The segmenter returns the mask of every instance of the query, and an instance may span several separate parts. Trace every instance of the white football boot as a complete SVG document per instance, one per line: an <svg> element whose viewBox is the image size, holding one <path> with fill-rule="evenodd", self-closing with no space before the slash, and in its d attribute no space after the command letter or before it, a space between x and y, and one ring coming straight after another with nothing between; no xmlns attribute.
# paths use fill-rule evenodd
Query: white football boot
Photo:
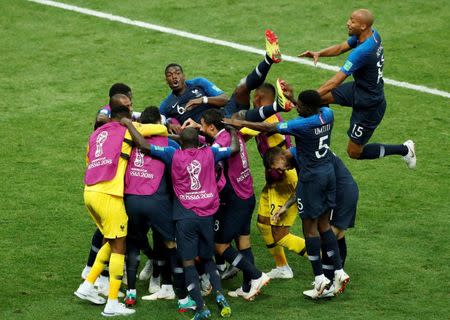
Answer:
<svg viewBox="0 0 450 320"><path fill-rule="evenodd" d="M261 277L260 277L257 279L251 280L250 284L251 286L246 299L249 300L257 295L263 287L269 283L271 279L270 278L267 274L263 273L262 273Z"/></svg>
<svg viewBox="0 0 450 320"><path fill-rule="evenodd" d="M107 317L122 316L127 316L135 313L136 311L133 309L126 308L126 307L123 303L119 303L117 299L111 300L113 299L108 299L107 303L102 313L101 312L102 315Z"/></svg>
<svg viewBox="0 0 450 320"><path fill-rule="evenodd" d="M161 284L160 286L161 278L160 276L156 277L156 278L152 276L150 280L148 290L151 294L155 293L161 289Z"/></svg>
<svg viewBox="0 0 450 320"><path fill-rule="evenodd" d="M153 265L152 260L147 260L147 261L143 268L139 274L139 280L148 280L151 278L153 270Z"/></svg>
<svg viewBox="0 0 450 320"><path fill-rule="evenodd" d="M152 301L161 299L170 300L176 299L175 298L175 293L172 285L162 285L160 290L150 295L147 295L142 297L143 300L148 300Z"/></svg>
<svg viewBox="0 0 450 320"><path fill-rule="evenodd" d="M403 143L408 149L408 154L403 157L403 158L407 165L409 169L414 169L416 166L416 158L415 145L413 141L412 140L408 140Z"/></svg>
<svg viewBox="0 0 450 320"><path fill-rule="evenodd" d="M106 299L100 296L99 295L97 291L92 284L86 281L84 281L74 293L76 296L83 300L86 300L91 302L95 304L101 305L106 303Z"/></svg>
<svg viewBox="0 0 450 320"><path fill-rule="evenodd" d="M294 277L293 272L289 265L284 265L286 266L277 267L273 269L269 272L266 274L272 279L291 279Z"/></svg>

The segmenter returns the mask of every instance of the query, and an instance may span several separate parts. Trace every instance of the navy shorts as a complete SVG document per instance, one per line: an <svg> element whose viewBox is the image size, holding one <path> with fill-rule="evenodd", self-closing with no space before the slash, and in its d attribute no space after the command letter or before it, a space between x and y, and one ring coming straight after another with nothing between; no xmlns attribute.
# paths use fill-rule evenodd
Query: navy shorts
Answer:
<svg viewBox="0 0 450 320"><path fill-rule="evenodd" d="M378 104L370 106L360 106L356 104L354 82L347 82L332 90L332 94L335 101L339 105L352 107L352 112L350 120L350 126L347 132L350 139L354 142L360 145L364 145L369 141L375 130L383 118L386 108L386 101L382 100Z"/></svg>
<svg viewBox="0 0 450 320"><path fill-rule="evenodd" d="M179 257L183 260L193 260L198 256L202 259L207 260L212 258L214 254L214 240L213 219L212 215L207 217L195 217L178 220L176 222L176 232L177 252Z"/></svg>
<svg viewBox="0 0 450 320"><path fill-rule="evenodd" d="M129 218L128 223L128 237L135 237L138 239L146 238L148 232L150 228L157 230L165 241L173 241L175 234L174 223L172 213L172 208L171 197L168 195L163 195L156 193L153 195L148 196L138 195L125 195L124 199L126 211Z"/></svg>
<svg viewBox="0 0 450 320"><path fill-rule="evenodd" d="M240 111L241 110L248 110L250 107L250 100L247 105L239 104L236 100L236 95L237 94L233 93L226 105L223 108L224 117L227 118L231 118L231 116L235 113Z"/></svg>
<svg viewBox="0 0 450 320"><path fill-rule="evenodd" d="M316 219L330 209L335 208L336 184L336 180L333 166L330 164L323 165L319 168L315 168L314 180L309 179L306 181L298 180L297 185L296 192L298 213L302 219Z"/></svg>
<svg viewBox="0 0 450 320"><path fill-rule="evenodd" d="M342 230L354 227L359 193L358 187L351 174L339 158L335 157L334 165L336 180L336 205L330 217L330 224Z"/></svg>
<svg viewBox="0 0 450 320"><path fill-rule="evenodd" d="M220 200L221 204L218 211L214 216L214 220L215 242L220 244L229 243L240 236L250 234L251 225L251 221L256 202L254 195L247 199L242 199L238 197L234 191L231 188L226 190L226 192L221 192L221 196Z"/></svg>

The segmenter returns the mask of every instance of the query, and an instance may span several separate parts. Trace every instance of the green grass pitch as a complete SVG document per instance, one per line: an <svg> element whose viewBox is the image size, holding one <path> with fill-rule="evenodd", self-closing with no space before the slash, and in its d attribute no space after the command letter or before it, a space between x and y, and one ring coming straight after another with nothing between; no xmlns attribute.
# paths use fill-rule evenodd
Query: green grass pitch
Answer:
<svg viewBox="0 0 450 320"><path fill-rule="evenodd" d="M168 92L163 73L166 63L177 62L184 66L187 77L206 76L230 95L235 85L262 59L258 55L121 24L20 0L2 0L0 4L1 61L0 66L1 117L0 121L1 161L0 267L2 278L0 305L0 319L99 319L102 308L78 300L73 294L80 282L80 273L85 263L94 226L83 204L84 151L97 108L105 103L109 86L116 81L125 82L133 88L135 109L142 110L146 105L158 105ZM419 92L385 85L388 107L384 120L371 140L375 142L398 143L413 137L417 146L418 166L415 171L408 170L401 159L393 157L372 161L352 161L346 156L347 130L350 113L347 108L334 107L336 118L331 147L349 167L360 187L360 200L356 228L347 232L348 254L346 267L352 281L345 294L331 301L312 302L304 299L300 293L308 288L312 279L311 266L307 260L288 253L288 259L296 277L289 281L274 280L253 303L230 299L235 319L441 319L448 318L450 238L449 99ZM65 0L72 4L203 35L263 48L265 28L271 28L278 33L283 54L294 55L308 49L318 49L346 40L346 20L352 10L361 5L374 11L376 18L375 26L383 38L385 50L385 77L449 91L450 39L448 35L450 12L448 1L335 1L225 1ZM287 62L272 67L268 82L282 76L297 89L316 88L333 74L328 71ZM148 302L140 301L133 319L188 319L188 315L178 315L174 301ZM262 270L269 271L273 264L254 225L252 241L257 264ZM254 144L250 141L249 148L257 195L263 186L263 169ZM320 60L333 65L343 64L344 56ZM239 278L224 282L225 289L233 289L240 285ZM138 291L142 294L146 287L138 281ZM205 300L215 312L212 298ZM292 229L299 235L301 230L298 224Z"/></svg>

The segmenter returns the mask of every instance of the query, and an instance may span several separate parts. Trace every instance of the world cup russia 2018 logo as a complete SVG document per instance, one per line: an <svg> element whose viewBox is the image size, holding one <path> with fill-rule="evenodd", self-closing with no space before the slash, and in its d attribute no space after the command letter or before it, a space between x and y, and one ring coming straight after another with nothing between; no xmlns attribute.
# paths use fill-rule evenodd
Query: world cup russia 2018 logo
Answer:
<svg viewBox="0 0 450 320"><path fill-rule="evenodd" d="M95 157L97 158L103 155L103 145L107 139L108 135L108 132L106 131L101 131L97 137L96 142L96 146Z"/></svg>
<svg viewBox="0 0 450 320"><path fill-rule="evenodd" d="M199 180L199 175L201 171L201 165L199 161L195 160L193 160L187 167L187 171L189 175L191 184L191 190L198 190L201 188L201 184Z"/></svg>
<svg viewBox="0 0 450 320"><path fill-rule="evenodd" d="M144 165L144 155L140 149L137 149L136 152L136 157L134 161L134 166L137 167L143 167Z"/></svg>

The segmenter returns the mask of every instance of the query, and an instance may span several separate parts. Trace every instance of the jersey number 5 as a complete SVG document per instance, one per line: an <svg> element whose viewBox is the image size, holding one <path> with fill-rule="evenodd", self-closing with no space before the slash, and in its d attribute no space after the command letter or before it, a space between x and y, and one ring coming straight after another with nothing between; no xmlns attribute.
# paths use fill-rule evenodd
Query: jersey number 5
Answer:
<svg viewBox="0 0 450 320"><path fill-rule="evenodd" d="M324 135L326 136L320 137L318 149L315 153L316 157L319 159L323 157L327 154L329 147L327 143L323 143L328 139L328 135ZM322 153L320 152L321 150L322 152Z"/></svg>

